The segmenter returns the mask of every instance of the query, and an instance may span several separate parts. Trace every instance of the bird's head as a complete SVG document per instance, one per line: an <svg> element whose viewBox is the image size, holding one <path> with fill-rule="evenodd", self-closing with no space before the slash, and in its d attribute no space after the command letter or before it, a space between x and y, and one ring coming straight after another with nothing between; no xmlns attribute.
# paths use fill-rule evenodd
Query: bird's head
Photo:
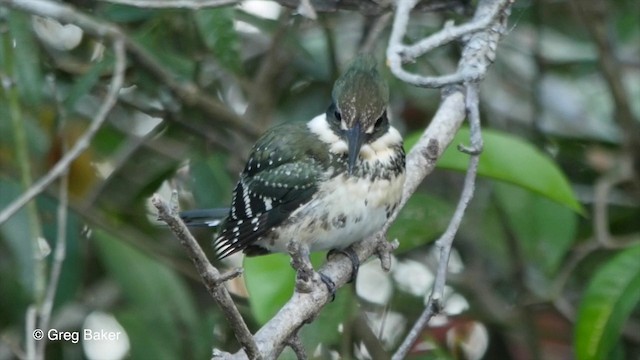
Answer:
<svg viewBox="0 0 640 360"><path fill-rule="evenodd" d="M332 103L327 112L327 119L334 133L345 140L348 145L348 172L352 174L359 156L361 147L381 136L389 130L389 124L386 112L389 99L389 92L388 85L378 71L376 61L371 55L361 54L356 57L341 77L336 80L332 93Z"/></svg>

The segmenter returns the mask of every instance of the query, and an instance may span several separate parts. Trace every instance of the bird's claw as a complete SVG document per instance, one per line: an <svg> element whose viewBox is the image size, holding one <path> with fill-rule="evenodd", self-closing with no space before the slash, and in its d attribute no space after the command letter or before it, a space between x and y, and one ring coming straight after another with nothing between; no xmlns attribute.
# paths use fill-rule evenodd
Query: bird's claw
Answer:
<svg viewBox="0 0 640 360"><path fill-rule="evenodd" d="M304 293L308 293L312 291L313 270L311 270L311 274L303 269L297 269L295 288L297 292Z"/></svg>
<svg viewBox="0 0 640 360"><path fill-rule="evenodd" d="M318 272L319 275L321 280L326 286L329 292L331 298L331 302L335 301L336 286L334 281L326 275L321 272Z"/></svg>

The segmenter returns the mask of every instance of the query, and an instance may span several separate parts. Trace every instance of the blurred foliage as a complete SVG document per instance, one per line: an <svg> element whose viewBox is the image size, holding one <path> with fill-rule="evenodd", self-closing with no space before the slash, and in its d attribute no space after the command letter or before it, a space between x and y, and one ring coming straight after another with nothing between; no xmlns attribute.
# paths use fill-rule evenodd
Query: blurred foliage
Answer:
<svg viewBox="0 0 640 360"><path fill-rule="evenodd" d="M71 165L65 258L52 313L52 328L80 331L88 314L97 310L114 315L130 338L130 358L205 358L213 347L234 351L239 345L177 242L166 229L156 222L147 202L149 194L178 189L182 208L225 207L253 139L228 114L246 115L258 134L275 122L305 121L327 109L332 82L365 39L374 20L349 10L321 15L318 21L306 20L273 2L249 1L240 6L198 10L137 8L105 2L75 1L79 11L119 27L158 63L152 64L130 54L120 100L88 149ZM522 1L515 4L510 21L512 27L499 46L497 61L482 84L481 101L485 146L475 195L457 238L451 267L449 323L425 330L411 358L560 359L637 359L640 355L639 283L640 193L637 168L620 177L626 158L638 159L640 133L625 128L603 70L603 54L590 36L576 1ZM23 13L0 6L0 210L50 169L83 133L106 95L114 59L107 40L95 38L70 25L47 23ZM363 288L346 286L300 335L310 357L329 358L337 353L348 359L393 350L418 315L432 277L434 240L445 230L459 196L467 158L454 145L467 143L468 132L463 128L432 174L408 203L388 235L401 241L392 273L359 278ZM0 359L15 358L26 345L25 331L27 307L40 304L54 256L47 251L57 244L59 189L55 184L0 227ZM228 284L251 330L256 332L291 295L294 275L286 255L275 255L244 260L245 276ZM630 0L603 2L604 20L629 105L640 119L640 3ZM408 150L437 109L440 92L410 87L386 73L391 86L393 123L406 135ZM421 73L445 73L456 69L458 47L441 48L413 67ZM442 27L447 18L464 19L460 13L416 13L407 39L416 40ZM194 85L229 114L178 96L172 82ZM54 340L47 345L48 358L85 358L81 345ZM211 231L194 231L212 260ZM389 26L380 35L375 53L382 62ZM382 305L373 300L371 292L389 291ZM486 334L485 343L471 342L470 334ZM242 264L237 259L215 265L225 268ZM410 275L401 272L402 264L413 266ZM323 263L325 254L315 254L315 264ZM282 357L294 357L288 349Z"/></svg>

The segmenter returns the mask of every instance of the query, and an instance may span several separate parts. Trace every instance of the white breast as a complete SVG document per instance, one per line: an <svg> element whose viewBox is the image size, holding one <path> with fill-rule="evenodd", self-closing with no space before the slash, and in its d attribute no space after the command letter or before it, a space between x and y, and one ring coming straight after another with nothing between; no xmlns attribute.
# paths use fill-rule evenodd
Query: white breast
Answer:
<svg viewBox="0 0 640 360"><path fill-rule="evenodd" d="M404 178L404 173L389 180L378 179L374 182L364 179L340 175L326 182L310 202L295 211L287 222L273 232L277 234L277 241L262 240L261 245L272 251L285 252L288 241L292 239L308 244L311 251L319 251L337 248L342 249L373 234L383 226L389 214L400 200Z"/></svg>

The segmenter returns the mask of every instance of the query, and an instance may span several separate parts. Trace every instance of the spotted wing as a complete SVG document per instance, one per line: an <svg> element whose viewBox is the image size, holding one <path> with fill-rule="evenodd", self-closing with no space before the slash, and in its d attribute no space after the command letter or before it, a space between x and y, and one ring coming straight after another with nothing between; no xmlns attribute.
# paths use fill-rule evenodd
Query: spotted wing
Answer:
<svg viewBox="0 0 640 360"><path fill-rule="evenodd" d="M223 224L214 244L218 257L223 258L242 250L256 254L260 253L252 245L270 230L283 222L296 209L310 200L317 190L317 184L323 175L322 167L317 159L308 156L305 150L310 145L292 143L293 140L276 139L272 137L283 135L272 132L255 147L235 189L229 216ZM294 150L300 150L301 145L303 152ZM299 146L293 150L292 146Z"/></svg>

